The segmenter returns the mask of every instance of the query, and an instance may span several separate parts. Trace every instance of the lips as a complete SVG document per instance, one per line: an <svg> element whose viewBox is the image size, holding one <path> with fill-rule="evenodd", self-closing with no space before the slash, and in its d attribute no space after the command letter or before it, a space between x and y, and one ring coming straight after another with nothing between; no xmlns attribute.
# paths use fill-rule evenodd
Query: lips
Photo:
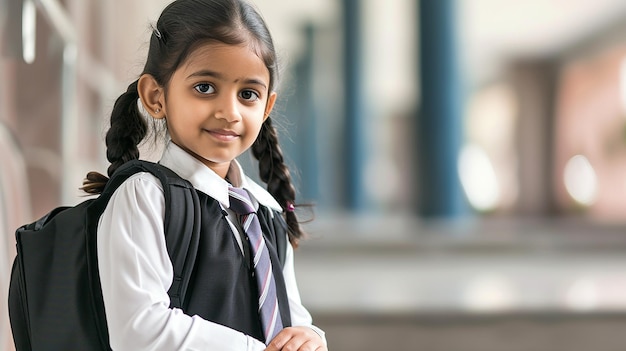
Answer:
<svg viewBox="0 0 626 351"><path fill-rule="evenodd" d="M214 129L210 130L206 130L210 135L219 140L224 141L230 141L235 139L239 137L239 134L234 131L230 130L222 129Z"/></svg>

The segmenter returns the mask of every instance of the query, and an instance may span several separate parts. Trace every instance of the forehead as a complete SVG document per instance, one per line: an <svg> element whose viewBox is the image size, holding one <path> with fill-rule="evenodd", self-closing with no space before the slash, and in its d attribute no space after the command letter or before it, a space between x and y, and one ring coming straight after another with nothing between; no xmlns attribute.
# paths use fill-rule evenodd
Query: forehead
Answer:
<svg viewBox="0 0 626 351"><path fill-rule="evenodd" d="M270 77L270 73L263 60L259 57L254 48L246 44L236 45L232 45L215 42L206 42L195 47L177 71L182 71L181 73L191 74L197 71L206 70L215 71L221 74L235 78L248 77L254 77L258 79L262 79L269 84Z"/></svg>

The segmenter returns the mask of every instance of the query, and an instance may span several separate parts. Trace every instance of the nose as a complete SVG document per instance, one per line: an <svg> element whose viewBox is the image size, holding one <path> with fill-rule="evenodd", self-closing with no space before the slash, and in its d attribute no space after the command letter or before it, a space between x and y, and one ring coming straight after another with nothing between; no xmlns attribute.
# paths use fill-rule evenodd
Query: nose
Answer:
<svg viewBox="0 0 626 351"><path fill-rule="evenodd" d="M239 109L239 103L236 94L224 94L218 98L216 101L215 117L219 119L223 119L229 122L235 122L241 120L241 115Z"/></svg>

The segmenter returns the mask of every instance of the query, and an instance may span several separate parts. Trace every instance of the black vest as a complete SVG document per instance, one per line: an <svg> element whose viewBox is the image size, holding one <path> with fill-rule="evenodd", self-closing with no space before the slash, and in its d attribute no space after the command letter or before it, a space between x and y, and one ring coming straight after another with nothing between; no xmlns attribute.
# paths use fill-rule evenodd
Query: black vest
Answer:
<svg viewBox="0 0 626 351"><path fill-rule="evenodd" d="M253 269L250 259L250 253L247 240L242 240L246 254L244 257L228 223L218 201L198 191L202 214L200 243L197 256L183 309L187 315L197 315L207 320L226 326L263 341L264 337L258 311L258 296L256 279L252 276ZM286 236L286 224L280 213L261 205L258 211L258 216L268 247L273 268L282 321L285 327L291 325L289 306L282 270L287 243Z"/></svg>

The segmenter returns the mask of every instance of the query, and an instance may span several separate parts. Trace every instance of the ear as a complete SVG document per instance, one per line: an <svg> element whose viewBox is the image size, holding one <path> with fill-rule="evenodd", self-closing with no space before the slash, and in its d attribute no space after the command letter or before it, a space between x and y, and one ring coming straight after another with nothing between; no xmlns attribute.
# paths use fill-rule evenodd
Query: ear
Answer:
<svg viewBox="0 0 626 351"><path fill-rule="evenodd" d="M276 100L277 96L276 92L273 92L269 95L265 109L263 120L264 122L270 115L272 110L273 110Z"/></svg>
<svg viewBox="0 0 626 351"><path fill-rule="evenodd" d="M148 74L143 74L139 79L137 88L139 96L146 110L153 118L158 119L164 118L166 115L164 109L164 90L152 75Z"/></svg>

